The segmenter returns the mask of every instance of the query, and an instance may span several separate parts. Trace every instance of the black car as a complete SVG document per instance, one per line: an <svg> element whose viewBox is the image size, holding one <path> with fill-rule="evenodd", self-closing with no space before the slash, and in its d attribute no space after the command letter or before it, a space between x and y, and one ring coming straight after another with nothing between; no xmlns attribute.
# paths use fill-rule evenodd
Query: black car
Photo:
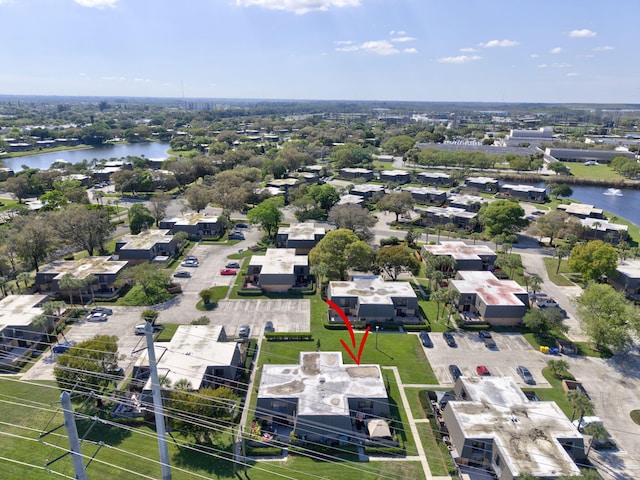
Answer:
<svg viewBox="0 0 640 480"><path fill-rule="evenodd" d="M228 235L228 239L231 240L245 240L245 237L243 233L241 232L233 232Z"/></svg>
<svg viewBox="0 0 640 480"><path fill-rule="evenodd" d="M63 343L65 344L57 344L52 347L52 352L55 354L60 354L68 352L71 349L72 345L68 343Z"/></svg>
<svg viewBox="0 0 640 480"><path fill-rule="evenodd" d="M226 264L226 268L232 268L236 269L240 268L240 263L236 261L231 261Z"/></svg>
<svg viewBox="0 0 640 480"><path fill-rule="evenodd" d="M111 315L113 314L113 310L109 308L100 306L96 307L94 307L90 312L91 314L96 313L103 313L107 315Z"/></svg>
<svg viewBox="0 0 640 480"><path fill-rule="evenodd" d="M526 367L522 366L518 366L516 369L517 373L521 376L525 383L530 384L534 384L536 383L532 375L528 369Z"/></svg>
<svg viewBox="0 0 640 480"><path fill-rule="evenodd" d="M453 347L457 347L457 344L454 335L450 332L443 332L443 337L445 340L448 346Z"/></svg>
<svg viewBox="0 0 640 480"><path fill-rule="evenodd" d="M421 331L419 335L421 341L423 345L424 346L428 348L433 348L434 345L428 333L423 331Z"/></svg>
<svg viewBox="0 0 640 480"><path fill-rule="evenodd" d="M478 333L479 337L484 339L485 338L492 338L492 336L490 332L485 330L480 330Z"/></svg>
<svg viewBox="0 0 640 480"><path fill-rule="evenodd" d="M246 223L244 223L240 222L242 223L237 223L235 224L235 228L248 228L248 224Z"/></svg>
<svg viewBox="0 0 640 480"><path fill-rule="evenodd" d="M460 376L462 376L462 373L460 369L457 365L453 364L448 366L449 370L449 371L455 383Z"/></svg>
<svg viewBox="0 0 640 480"><path fill-rule="evenodd" d="M265 333L268 333L275 332L275 329L272 321L266 321L264 329Z"/></svg>

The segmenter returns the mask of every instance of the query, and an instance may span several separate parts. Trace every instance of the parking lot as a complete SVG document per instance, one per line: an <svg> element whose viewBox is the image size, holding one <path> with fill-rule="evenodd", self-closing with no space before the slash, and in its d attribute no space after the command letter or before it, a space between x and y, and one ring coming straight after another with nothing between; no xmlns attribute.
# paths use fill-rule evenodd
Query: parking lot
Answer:
<svg viewBox="0 0 640 480"><path fill-rule="evenodd" d="M454 382L447 366L453 364L458 365L463 375L468 376L476 375L476 366L485 365L493 376L512 376L518 384L529 387L516 372L516 368L521 365L527 367L531 372L536 382L535 387L546 387L550 386L541 373L548 360L554 358L536 351L519 333L491 333L497 348L490 349L486 347L483 340L477 333L455 332L454 336L458 347L449 347L440 333L432 332L430 336L434 344L433 348L423 348L439 382L444 385L450 385Z"/></svg>
<svg viewBox="0 0 640 480"><path fill-rule="evenodd" d="M144 336L134 335L134 326L141 323L141 313L147 307L112 307L113 313L105 322L89 322L83 319L79 321L65 334L65 339L74 344L90 339L98 334L109 335L114 335L118 337L118 350L121 357L118 364L126 370L130 367L139 354L133 352L145 346ZM23 380L54 380L53 369L55 365L55 355L48 352L40 357L36 365L23 375Z"/></svg>

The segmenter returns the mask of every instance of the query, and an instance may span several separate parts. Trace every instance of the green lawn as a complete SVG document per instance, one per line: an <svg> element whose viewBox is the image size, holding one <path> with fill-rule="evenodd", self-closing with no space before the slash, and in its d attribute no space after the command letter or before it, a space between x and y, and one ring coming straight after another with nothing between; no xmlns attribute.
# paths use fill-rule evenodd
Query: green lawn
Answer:
<svg viewBox="0 0 640 480"><path fill-rule="evenodd" d="M579 178L601 179L608 180L616 180L620 181L625 179L624 177L616 172L607 165L595 165L587 166L580 162L560 162L565 166L570 168L572 176Z"/></svg>
<svg viewBox="0 0 640 480"><path fill-rule="evenodd" d="M555 284L559 286L572 286L576 285L567 277L573 273L568 267L568 262L566 259L562 259L560 267L557 275L556 273L558 258L545 257L543 258L546 270L550 280Z"/></svg>

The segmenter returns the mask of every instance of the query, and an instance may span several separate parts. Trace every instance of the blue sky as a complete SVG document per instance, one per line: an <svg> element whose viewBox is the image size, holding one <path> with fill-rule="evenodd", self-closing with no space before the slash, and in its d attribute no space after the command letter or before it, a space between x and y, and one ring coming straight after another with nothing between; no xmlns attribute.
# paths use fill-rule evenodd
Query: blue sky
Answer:
<svg viewBox="0 0 640 480"><path fill-rule="evenodd" d="M640 63L637 58L640 1L536 0L183 0L0 0L3 51L0 72L0 94L13 94L182 97L192 97L373 100L640 103Z"/></svg>

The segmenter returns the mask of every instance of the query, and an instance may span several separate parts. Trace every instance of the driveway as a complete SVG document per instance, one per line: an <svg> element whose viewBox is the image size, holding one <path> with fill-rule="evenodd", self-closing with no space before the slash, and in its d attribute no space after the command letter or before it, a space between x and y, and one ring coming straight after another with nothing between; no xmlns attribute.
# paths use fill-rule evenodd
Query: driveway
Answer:
<svg viewBox="0 0 640 480"><path fill-rule="evenodd" d="M440 384L445 385L453 385L453 380L448 369L449 365L454 364L458 365L463 375L468 376L476 375L476 366L485 365L494 376L511 376L522 387L546 387L550 386L541 373L550 357L537 351L518 333L491 333L497 347L493 349L486 348L483 341L476 333L456 332L454 334L458 346L454 348L448 346L439 331L430 334L434 344L433 348L423 348L428 359ZM516 372L516 368L521 365L527 367L531 372L536 382L533 386L526 385Z"/></svg>
<svg viewBox="0 0 640 480"><path fill-rule="evenodd" d="M108 335L114 335L118 337L118 351L120 356L119 365L127 371L132 367L134 361L140 353L134 351L147 346L143 336L134 335L134 326L141 323L141 313L148 307L121 307L115 306L111 307L114 313L104 322L88 322L82 319L78 322L65 334L65 338L70 342L75 344L90 339L99 334ZM53 373L56 355L49 352L41 356L35 365L22 376L22 380L55 380Z"/></svg>

